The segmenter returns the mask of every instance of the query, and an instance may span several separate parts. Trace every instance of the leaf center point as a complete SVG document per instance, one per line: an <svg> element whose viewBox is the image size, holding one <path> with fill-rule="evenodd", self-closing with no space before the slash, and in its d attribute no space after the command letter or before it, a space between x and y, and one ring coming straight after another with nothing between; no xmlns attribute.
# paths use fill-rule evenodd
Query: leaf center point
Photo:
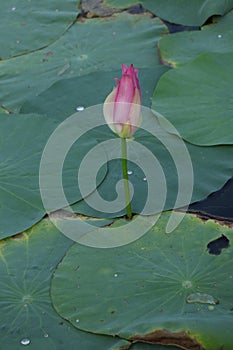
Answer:
<svg viewBox="0 0 233 350"><path fill-rule="evenodd" d="M192 282L188 280L186 280L182 282L182 287L186 289L192 288L193 286Z"/></svg>

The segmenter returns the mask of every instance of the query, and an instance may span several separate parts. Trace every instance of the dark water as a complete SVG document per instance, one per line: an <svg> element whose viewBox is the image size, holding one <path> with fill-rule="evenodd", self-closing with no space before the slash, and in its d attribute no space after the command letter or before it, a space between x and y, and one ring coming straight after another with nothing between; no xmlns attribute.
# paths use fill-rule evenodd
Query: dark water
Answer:
<svg viewBox="0 0 233 350"><path fill-rule="evenodd" d="M197 212L201 214L222 220L233 221L233 176L221 189L211 194L205 199L201 201L195 203L189 206L189 210L192 212Z"/></svg>

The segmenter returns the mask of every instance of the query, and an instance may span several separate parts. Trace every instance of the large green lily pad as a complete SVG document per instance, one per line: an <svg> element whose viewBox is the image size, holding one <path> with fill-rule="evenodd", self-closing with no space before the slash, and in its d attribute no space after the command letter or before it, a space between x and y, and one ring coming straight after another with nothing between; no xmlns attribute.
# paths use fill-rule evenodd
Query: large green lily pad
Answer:
<svg viewBox="0 0 233 350"><path fill-rule="evenodd" d="M0 165L0 237L2 238L12 234L17 233L31 226L38 221L44 216L44 212L40 197L38 176L40 156L49 135L56 126L56 122L38 116L32 115L25 116L21 115L10 116L4 114L0 116L1 151L0 156L1 158Z"/></svg>
<svg viewBox="0 0 233 350"><path fill-rule="evenodd" d="M166 36L162 38L159 42L159 48L161 55L162 61L170 66L177 67L191 61L196 58L201 54L206 53L233 53L233 31L223 31L215 29L213 25L211 27L212 30L192 31L182 32Z"/></svg>
<svg viewBox="0 0 233 350"><path fill-rule="evenodd" d="M69 250L55 272L52 282L51 291L53 304L57 312L74 326L79 329L98 333L115 335L132 340L142 340L146 342L176 345L185 349L218 350L222 347L227 350L231 350L233 341L232 294L233 290L232 277L232 250L233 230L212 221L203 222L199 219L191 215L186 215L179 227L169 235L165 234L165 228L170 212L163 214L155 226L147 234L137 241L129 245L113 249L95 249L74 244ZM209 243L223 236L228 242L228 247L221 250L219 255L212 254Z"/></svg>
<svg viewBox="0 0 233 350"><path fill-rule="evenodd" d="M72 114L81 107L89 107L104 102L107 95L111 92L114 85L115 85L114 78L121 76L121 71L119 70L94 72L83 76L60 80L60 81L53 84L53 85L38 96L26 102L22 107L20 111L22 113L32 113L32 111L42 114L55 119L63 120ZM139 72L140 83L142 91L143 101L143 105L150 106L152 94L157 83L162 74L166 72L169 68L159 65L154 68L142 68ZM100 80L101 82L101 89L100 86Z"/></svg>
<svg viewBox="0 0 233 350"><path fill-rule="evenodd" d="M56 0L52 2L49 2L45 0L39 1L33 1L10 0L6 1L1 1L0 6L1 19L0 26L1 35L0 40L1 53L0 55L1 59L5 59L9 57L16 56L45 47L60 37L64 32L75 20L79 12L76 0L69 0L65 3L61 0Z"/></svg>
<svg viewBox="0 0 233 350"><path fill-rule="evenodd" d="M1 149L0 158L0 239L20 232L28 228L40 220L46 213L41 200L39 181L39 170L40 162L43 150L51 134L59 123L45 117L34 115L10 115L2 114L0 117L0 145ZM93 147L97 144L97 140L84 138L77 144L73 145L65 160L63 167L63 182L64 190L70 203L80 200L82 196L76 184L77 170L82 159L89 149ZM50 168L50 172L44 175L49 177L47 184L50 184L49 193L54 199L54 207L50 210L55 210L61 208L63 204L56 200L56 194L54 195L53 181L55 173L57 161L59 157L60 148L63 144L60 141L49 160ZM107 171L106 167L103 167L96 184L92 190L102 181ZM69 133L70 137L73 132L73 126Z"/></svg>
<svg viewBox="0 0 233 350"><path fill-rule="evenodd" d="M135 67L142 68L151 68L159 65L159 58L156 46L159 39L167 30L166 28L158 18L151 18L148 14L138 15L131 15L124 13L106 19L98 18L75 23L61 38L54 43L43 49L29 54L14 58L1 62L1 87L0 100L2 105L14 111L18 110L24 102L42 92L55 82L61 79L74 76L79 76L98 71L110 71L114 69L119 69L122 63L128 64L134 63ZM91 78L89 84L92 84Z"/></svg>
<svg viewBox="0 0 233 350"><path fill-rule="evenodd" d="M61 235L48 220L44 220L30 230L19 235L0 242L0 275L1 273L0 290L0 327L1 347L7 350L18 350L25 345L34 350L48 349L51 350L63 350L72 349L78 345L81 349L86 350L93 348L101 350L105 349L108 350L120 349L122 345L127 345L127 342L107 337L93 335L79 331L72 326L59 316L55 312L51 304L50 297L50 280L57 265L61 259L73 242Z"/></svg>
<svg viewBox="0 0 233 350"><path fill-rule="evenodd" d="M155 90L152 103L152 107L166 117L175 127L184 139L194 144L205 146L209 145L232 144L233 142L232 125L233 127L232 98L231 90L232 88L232 81L231 77L233 68L232 53L228 53L222 54L218 53L202 54L193 61L179 68L169 71L162 76Z"/></svg>
<svg viewBox="0 0 233 350"><path fill-rule="evenodd" d="M204 1L206 0L191 0L187 2L186 0L142 0L138 1L134 0L104 0L104 4L105 4L111 7L119 8L123 8L131 6L136 4L140 2L144 8L152 12L161 18L173 23L186 25L193 26L199 26L203 24L208 18L214 15L223 15L233 8L233 0L228 0L224 1L218 0Z"/></svg>

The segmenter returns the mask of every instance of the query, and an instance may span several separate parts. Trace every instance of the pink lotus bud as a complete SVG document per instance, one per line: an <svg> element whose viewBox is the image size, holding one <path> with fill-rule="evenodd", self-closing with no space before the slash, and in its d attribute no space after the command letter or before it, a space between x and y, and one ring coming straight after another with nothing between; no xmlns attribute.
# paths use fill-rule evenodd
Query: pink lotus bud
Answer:
<svg viewBox="0 0 233 350"><path fill-rule="evenodd" d="M117 86L113 88L113 90L107 97L104 103L103 111L105 119L109 127L118 135L123 138L129 138L133 135L137 128L140 124L141 118L141 106L142 98L141 91L138 78L138 69L133 68L135 67L131 63L130 68L123 64L122 67L122 76L120 80L115 79Z"/></svg>

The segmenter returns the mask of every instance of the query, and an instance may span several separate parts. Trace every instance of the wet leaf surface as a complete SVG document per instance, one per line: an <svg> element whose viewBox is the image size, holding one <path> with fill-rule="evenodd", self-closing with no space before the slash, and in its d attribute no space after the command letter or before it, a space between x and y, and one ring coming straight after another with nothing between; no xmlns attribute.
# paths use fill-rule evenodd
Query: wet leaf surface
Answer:
<svg viewBox="0 0 233 350"><path fill-rule="evenodd" d="M54 130L58 127L59 123L54 120L41 116L29 114L25 115L21 114L12 115L2 114L0 117L0 144L1 148L0 159L0 238L4 238L20 232L30 227L39 221L46 213L41 198L40 189L41 172L39 172L41 159L45 147L49 138ZM67 156L65 162L61 162L60 166L63 170L63 188L66 194L69 203L75 202L83 198L77 186L76 182L77 170L82 159L88 150L97 144L97 140L85 138L78 144L74 144ZM56 165L59 159L59 148L60 142L58 142L49 160L49 173L44 174L46 185L46 196L53 197L53 206L50 210L60 209L65 204L58 200L58 195L59 189L53 186L57 168ZM102 167L101 175L96 179L97 184L101 182L107 171L106 167ZM73 132L73 125L71 133L70 129L69 136ZM96 188L95 184L92 190Z"/></svg>
<svg viewBox="0 0 233 350"><path fill-rule="evenodd" d="M50 87L38 96L27 101L22 107L20 111L22 113L32 113L36 111L40 114L46 115L51 118L59 120L63 120L77 111L82 107L86 108L92 106L102 103L115 84L114 78L121 76L121 70L116 70L94 72L83 76L65 79L63 79L55 83ZM169 68L158 64L156 67L150 68L144 68L140 69L139 76L142 89L143 105L147 106L151 106L151 97L157 83L160 78ZM99 88L99 82L101 81L102 89Z"/></svg>
<svg viewBox="0 0 233 350"><path fill-rule="evenodd" d="M56 41L47 47L29 54L7 60L1 62L0 86L1 90L0 96L1 104L15 112L19 110L23 103L33 97L45 90L55 82L65 78L80 76L99 71L110 71L114 69L119 69L122 63L129 64L133 62L137 68L154 68L160 63L158 54L156 48L157 43L160 37L167 32L166 26L157 18L151 18L148 14L140 15L131 15L126 13L122 13L110 18L101 18L87 19L83 22L77 22L62 36ZM143 55L139 55L138 52L143 52Z"/></svg>
<svg viewBox="0 0 233 350"><path fill-rule="evenodd" d="M1 325L0 329L1 343L1 347L7 350L17 350L21 348L25 345L34 350L45 348L51 350L65 350L74 348L78 344L83 350L90 350L93 346L97 349L102 350L120 349L121 346L128 343L111 337L97 336L79 331L72 326L62 318L56 314L51 304L50 297L50 280L55 269L62 257L73 242L66 238L60 233L54 227L48 220L44 220L20 236L16 236L0 242L0 272L1 276L0 287L0 319Z"/></svg>
<svg viewBox="0 0 233 350"><path fill-rule="evenodd" d="M210 17L214 15L223 15L233 8L233 4L232 0L228 0L223 2L220 0L213 0L210 2L203 0L191 0L188 2L185 0L163 0L159 1L149 0L140 0L140 1L144 8L150 11L156 15L170 22L175 23L192 26L193 25L201 25ZM112 7L119 8L124 8L138 3L139 1L133 0L104 0L104 4Z"/></svg>
<svg viewBox="0 0 233 350"><path fill-rule="evenodd" d="M75 20L80 11L77 6L77 1L73 0L67 0L65 4L62 0L56 0L52 2L49 2L45 0L35 1L7 0L9 1L1 1L0 6L1 19L0 24L0 32L1 30L0 43L1 51L0 55L1 59L4 59L28 53L42 48L50 44L61 36Z"/></svg>
<svg viewBox="0 0 233 350"><path fill-rule="evenodd" d="M197 349L216 350L223 346L227 350L231 349L233 339L231 329L233 324L231 311L232 305L232 246L226 249L219 256L209 254L206 248L209 241L218 237L220 232L232 241L232 229L220 225L210 220L204 223L199 219L191 215L187 215L177 229L169 235L165 234L165 227L170 213L163 213L157 224L145 235L134 243L118 248L105 250L89 248L76 244L71 247L56 271L52 283L52 298L55 310L77 328L103 334L117 334L125 338L142 340L166 344L181 345L186 349ZM199 296L199 302L188 303L186 299L193 295ZM207 297L212 301L217 299L219 303L201 303ZM75 265L79 265L79 271L74 273ZM80 321L77 326L74 320L78 317Z"/></svg>

